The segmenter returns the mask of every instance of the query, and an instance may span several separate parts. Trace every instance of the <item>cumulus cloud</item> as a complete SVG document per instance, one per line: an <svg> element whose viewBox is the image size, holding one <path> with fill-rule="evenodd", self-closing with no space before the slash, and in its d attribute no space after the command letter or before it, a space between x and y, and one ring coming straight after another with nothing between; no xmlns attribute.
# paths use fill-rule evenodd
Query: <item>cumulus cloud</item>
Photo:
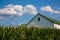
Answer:
<svg viewBox="0 0 60 40"><path fill-rule="evenodd" d="M6 15L9 17L1 16L0 17L0 19L5 19L8 18L6 19L11 18L13 19L15 16L21 16L25 13L32 14L34 15L37 14L37 10L35 6L31 5L27 5L23 7L22 5L16 5L11 4L7 5L3 8L0 9L0 15Z"/></svg>
<svg viewBox="0 0 60 40"><path fill-rule="evenodd" d="M26 13L35 14L33 15L37 14L37 10L35 6L31 5L26 5L24 8L24 12Z"/></svg>
<svg viewBox="0 0 60 40"><path fill-rule="evenodd" d="M5 7L5 8L0 9L0 14L4 14L13 15L17 15L22 16L23 12L23 6L19 5L14 5L10 4L6 6Z"/></svg>
<svg viewBox="0 0 60 40"><path fill-rule="evenodd" d="M60 14L60 11L52 9L52 7L50 6L44 6L40 8L40 10L49 12L54 13Z"/></svg>
<svg viewBox="0 0 60 40"><path fill-rule="evenodd" d="M0 14L3 14L14 15L22 16L24 12L25 13L36 14L37 14L37 12L36 7L35 7L32 5L26 5L24 8L22 5L18 5L8 4L10 5L6 5L4 8L0 9Z"/></svg>

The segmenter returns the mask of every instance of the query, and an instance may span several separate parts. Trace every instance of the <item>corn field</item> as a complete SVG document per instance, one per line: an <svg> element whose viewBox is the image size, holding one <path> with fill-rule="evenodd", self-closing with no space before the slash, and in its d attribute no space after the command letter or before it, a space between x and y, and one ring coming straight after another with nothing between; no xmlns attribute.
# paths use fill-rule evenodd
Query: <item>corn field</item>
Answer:
<svg viewBox="0 0 60 40"><path fill-rule="evenodd" d="M28 28L25 26L20 26L22 27L18 26L20 27L0 27L0 40L60 40L60 30L58 29L45 28L41 28L33 27Z"/></svg>

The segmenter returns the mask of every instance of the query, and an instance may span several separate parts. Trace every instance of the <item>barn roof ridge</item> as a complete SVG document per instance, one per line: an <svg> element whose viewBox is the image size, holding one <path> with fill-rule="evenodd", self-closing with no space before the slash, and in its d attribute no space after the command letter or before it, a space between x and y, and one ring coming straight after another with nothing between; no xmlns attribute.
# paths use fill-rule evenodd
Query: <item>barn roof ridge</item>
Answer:
<svg viewBox="0 0 60 40"><path fill-rule="evenodd" d="M47 19L53 23L58 24L60 25L60 21L58 21L54 19L43 15L39 13L33 17L27 24L29 24L35 17L39 15Z"/></svg>

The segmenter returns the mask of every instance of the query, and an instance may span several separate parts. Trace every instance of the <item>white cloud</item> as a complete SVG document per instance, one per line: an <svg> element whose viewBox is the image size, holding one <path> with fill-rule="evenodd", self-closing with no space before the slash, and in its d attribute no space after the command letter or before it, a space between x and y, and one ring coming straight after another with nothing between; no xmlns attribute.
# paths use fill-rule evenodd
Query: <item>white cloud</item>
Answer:
<svg viewBox="0 0 60 40"><path fill-rule="evenodd" d="M32 14L35 14L33 15L37 14L37 10L35 6L31 5L26 5L24 8L24 12Z"/></svg>
<svg viewBox="0 0 60 40"><path fill-rule="evenodd" d="M60 14L60 11L52 9L51 6L44 6L40 8L40 10L49 12L53 13L57 13Z"/></svg>
<svg viewBox="0 0 60 40"><path fill-rule="evenodd" d="M27 5L24 7L21 5L16 5L8 4L10 5L6 5L4 8L0 9L0 14L3 14L14 15L22 16L24 12L25 13L36 14L37 14L37 12L36 7L35 7L32 5Z"/></svg>
<svg viewBox="0 0 60 40"><path fill-rule="evenodd" d="M27 5L23 7L22 5L16 5L11 4L7 5L3 8L0 9L0 16L2 14L3 15L5 14L10 16L7 18L11 17L9 18L13 18L15 16L21 16L25 13L32 14L34 15L37 14L37 10L35 6L31 5ZM0 19L3 19L3 17L0 17ZM4 18L6 18L5 16Z"/></svg>
<svg viewBox="0 0 60 40"><path fill-rule="evenodd" d="M23 12L23 6L19 5L14 5L10 4L8 5L4 8L0 9L0 14L6 14L13 15L17 15L22 16Z"/></svg>

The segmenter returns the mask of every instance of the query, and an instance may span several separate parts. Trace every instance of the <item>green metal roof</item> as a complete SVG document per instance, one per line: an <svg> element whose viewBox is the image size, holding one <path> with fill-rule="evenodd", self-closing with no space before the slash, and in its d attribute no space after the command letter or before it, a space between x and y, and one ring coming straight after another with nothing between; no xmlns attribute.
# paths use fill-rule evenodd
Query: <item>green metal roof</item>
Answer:
<svg viewBox="0 0 60 40"><path fill-rule="evenodd" d="M58 24L60 25L60 21L58 21L54 19L47 17L39 13L34 17L32 19L32 20L31 20L26 24L29 24L34 18L39 15L47 19L53 23Z"/></svg>

